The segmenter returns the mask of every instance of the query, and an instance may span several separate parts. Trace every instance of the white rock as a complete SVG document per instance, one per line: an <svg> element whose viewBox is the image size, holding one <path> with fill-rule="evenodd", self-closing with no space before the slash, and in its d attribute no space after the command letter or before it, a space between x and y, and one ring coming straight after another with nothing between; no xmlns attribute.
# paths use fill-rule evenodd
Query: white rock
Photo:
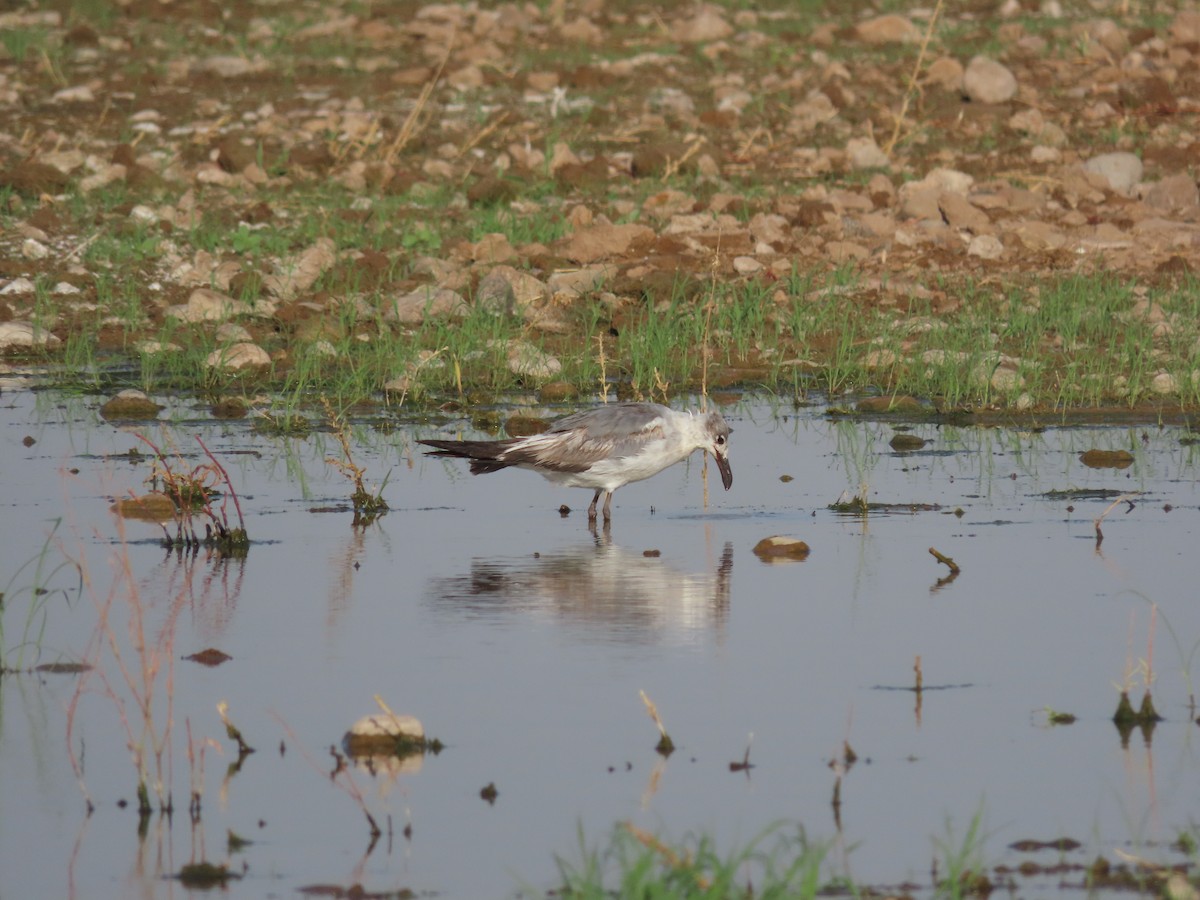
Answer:
<svg viewBox="0 0 1200 900"><path fill-rule="evenodd" d="M0 349L17 347L52 346L57 344L61 341L45 329L37 326L27 321L14 320L8 322L0 323Z"/></svg>
<svg viewBox="0 0 1200 900"><path fill-rule="evenodd" d="M250 312L248 305L216 290L209 288L197 288L191 294L186 304L169 308L166 314L170 317L191 323L207 321L220 321Z"/></svg>
<svg viewBox="0 0 1200 900"><path fill-rule="evenodd" d="M446 288L437 289L430 287L421 288L396 298L385 310L385 318L405 324L419 324L429 317L440 317L463 318L468 314L470 308L465 299L457 292Z"/></svg>
<svg viewBox="0 0 1200 900"><path fill-rule="evenodd" d="M509 341L507 348L508 369L515 375L540 379L549 378L559 373L562 368L561 362L555 357L524 341Z"/></svg>
<svg viewBox="0 0 1200 900"><path fill-rule="evenodd" d="M1173 374L1166 372L1159 372L1153 377L1150 388L1153 392L1161 395L1177 393L1179 388L1178 380Z"/></svg>
<svg viewBox="0 0 1200 900"><path fill-rule="evenodd" d="M1133 153L1123 152L1096 155L1084 163L1084 171L1101 175L1107 179L1113 191L1127 196L1132 195L1134 189L1141 180L1144 169L1142 161Z"/></svg>
<svg viewBox="0 0 1200 900"><path fill-rule="evenodd" d="M206 359L205 364L207 368L220 368L234 370L241 370L247 368L268 368L271 362L269 354L255 343L244 342L234 344L228 347L213 351Z"/></svg>
<svg viewBox="0 0 1200 900"><path fill-rule="evenodd" d="M81 85L61 89L52 95L51 101L55 103L78 103L93 102L95 99L95 95L92 89L86 85Z"/></svg>
<svg viewBox="0 0 1200 900"><path fill-rule="evenodd" d="M165 353L170 353L179 352L183 349L178 345L171 342L164 342L154 339L148 339L135 342L133 346L134 350L140 354L147 355L155 355Z"/></svg>
<svg viewBox="0 0 1200 900"><path fill-rule="evenodd" d="M963 85L965 93L972 101L990 104L1005 102L1012 99L1017 93L1017 81L1012 72L1001 63L984 56L976 56L969 63L964 73Z"/></svg>
<svg viewBox="0 0 1200 900"><path fill-rule="evenodd" d="M24 277L18 277L0 289L0 295L20 294L33 293L37 290L33 281Z"/></svg>
<svg viewBox="0 0 1200 900"><path fill-rule="evenodd" d="M874 168L886 168L890 166L890 161L888 157L872 138L867 137L851 138L847 143L846 150L847 159L852 170L860 170Z"/></svg>
<svg viewBox="0 0 1200 900"><path fill-rule="evenodd" d="M236 343L249 342L252 340L252 336L246 328L236 323L230 322L226 322L217 327L215 338L220 342L229 344Z"/></svg>
<svg viewBox="0 0 1200 900"><path fill-rule="evenodd" d="M753 257L749 256L737 256L733 261L734 270L739 274L744 275L756 274L762 271L764 267L762 263Z"/></svg>
<svg viewBox="0 0 1200 900"><path fill-rule="evenodd" d="M68 282L57 282L52 289L52 294L60 296L67 296L76 295L81 293L81 289L74 285Z"/></svg>
<svg viewBox="0 0 1200 900"><path fill-rule="evenodd" d="M993 235L980 234L972 238L968 246L967 255L987 260L997 260L1003 255L1004 247L1000 240Z"/></svg>
<svg viewBox="0 0 1200 900"><path fill-rule="evenodd" d="M46 258L50 252L49 248L39 241L31 238L24 240L21 249L22 256L27 259L34 260L40 260Z"/></svg>

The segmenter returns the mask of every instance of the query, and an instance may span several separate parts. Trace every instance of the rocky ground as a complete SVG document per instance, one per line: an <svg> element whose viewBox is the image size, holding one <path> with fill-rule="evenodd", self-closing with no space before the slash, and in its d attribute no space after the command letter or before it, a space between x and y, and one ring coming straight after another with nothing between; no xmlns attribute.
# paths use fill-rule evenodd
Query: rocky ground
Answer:
<svg viewBox="0 0 1200 900"><path fill-rule="evenodd" d="M906 310L915 298L933 315L953 316L970 295L1077 273L1127 280L1142 291L1192 290L1200 256L1200 11L1194 5L1014 0L940 3L885 14L865 4L628 4L559 0L544 4L162 0L51 0L0 13L0 340L17 347L66 339L88 312L105 314L98 340L106 347L155 340L168 317L211 330L245 320L213 365L231 364L234 343L254 366L286 361L292 340L332 338L329 313L353 295L399 329L490 302L518 315L533 343L550 334L569 344L579 296L601 295L616 326L629 311L679 292L700 297L712 281L773 285L764 302L783 303L796 273L851 273L853 298L864 309ZM1181 325L1156 302L1138 309L1165 333Z"/></svg>

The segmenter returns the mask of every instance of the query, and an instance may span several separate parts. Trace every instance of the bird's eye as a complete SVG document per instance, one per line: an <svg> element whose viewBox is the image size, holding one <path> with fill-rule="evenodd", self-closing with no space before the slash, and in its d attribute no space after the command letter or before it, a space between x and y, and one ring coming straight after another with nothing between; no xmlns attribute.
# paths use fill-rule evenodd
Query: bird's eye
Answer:
<svg viewBox="0 0 1200 900"><path fill-rule="evenodd" d="M726 443L726 436L718 436L716 440L717 445L722 446Z"/></svg>

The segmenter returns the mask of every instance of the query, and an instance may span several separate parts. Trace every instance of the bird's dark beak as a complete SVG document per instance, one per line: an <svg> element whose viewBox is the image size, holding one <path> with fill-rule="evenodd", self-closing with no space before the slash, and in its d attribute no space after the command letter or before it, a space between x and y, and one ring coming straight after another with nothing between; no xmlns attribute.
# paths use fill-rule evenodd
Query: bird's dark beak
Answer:
<svg viewBox="0 0 1200 900"><path fill-rule="evenodd" d="M733 477L731 468L728 460L724 454L718 453L714 453L715 459L720 473L723 486L727 491L731 488Z"/></svg>

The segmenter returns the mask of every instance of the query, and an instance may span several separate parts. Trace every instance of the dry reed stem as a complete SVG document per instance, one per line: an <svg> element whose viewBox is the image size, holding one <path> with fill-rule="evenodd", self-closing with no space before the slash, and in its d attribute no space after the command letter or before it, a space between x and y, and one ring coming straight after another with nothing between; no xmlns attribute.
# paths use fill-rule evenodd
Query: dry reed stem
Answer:
<svg viewBox="0 0 1200 900"><path fill-rule="evenodd" d="M653 720L663 739L670 741L669 736L661 719L657 710L656 706L644 691L640 689L639 694L646 708L649 715Z"/></svg>
<svg viewBox="0 0 1200 900"><path fill-rule="evenodd" d="M393 142L384 157L385 164L391 165L404 148L418 132L418 120L440 79L455 44L456 34L452 34L433 77L424 84L413 109L406 118Z"/></svg>
<svg viewBox="0 0 1200 900"><path fill-rule="evenodd" d="M665 845L653 835L637 827L629 822L625 822L624 827L633 837L653 852L659 855L665 864L674 869L681 869L689 867L693 861L686 855L682 856L671 848ZM710 880L697 874L695 881L698 888L706 891L710 886Z"/></svg>
<svg viewBox="0 0 1200 900"><path fill-rule="evenodd" d="M911 75L909 79L899 112L896 117L892 134L882 152L890 158L897 142L913 95L918 88L917 80L924 62L928 46L932 37L935 25L943 7L943 0L938 0L931 16Z"/></svg>

